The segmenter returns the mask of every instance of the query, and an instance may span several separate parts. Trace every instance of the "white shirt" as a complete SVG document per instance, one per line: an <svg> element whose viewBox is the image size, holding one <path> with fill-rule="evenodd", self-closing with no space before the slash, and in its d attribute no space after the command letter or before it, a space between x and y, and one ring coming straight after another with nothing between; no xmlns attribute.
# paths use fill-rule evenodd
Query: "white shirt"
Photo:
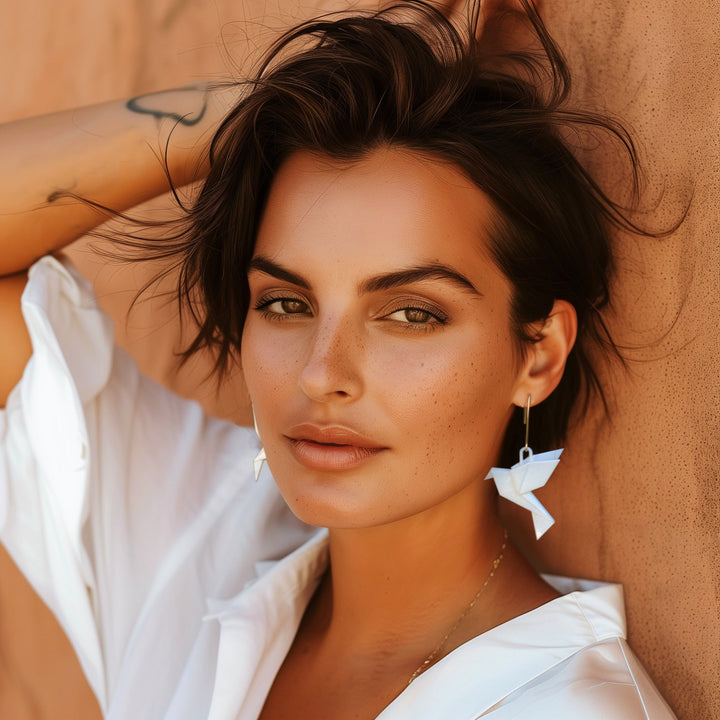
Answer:
<svg viewBox="0 0 720 720"><path fill-rule="evenodd" d="M251 462L259 447L254 432L205 416L197 404L183 400L141 375L132 360L113 344L111 321L98 309L88 283L50 257L32 267L22 307L35 351L0 418L0 539L68 634L105 716L113 720L255 720L292 641L307 604L327 566L327 532L300 523L287 508L267 471L255 484ZM593 590L575 591L470 640L423 673L378 716L383 720L452 720L530 718L537 720L674 718L625 642L624 613L620 586L595 584Z"/></svg>

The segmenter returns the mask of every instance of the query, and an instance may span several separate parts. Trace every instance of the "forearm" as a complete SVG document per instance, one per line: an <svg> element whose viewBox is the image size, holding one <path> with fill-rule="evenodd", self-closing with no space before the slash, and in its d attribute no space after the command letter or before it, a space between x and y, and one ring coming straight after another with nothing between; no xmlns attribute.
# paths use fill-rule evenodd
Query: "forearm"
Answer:
<svg viewBox="0 0 720 720"><path fill-rule="evenodd" d="M0 276L25 269L37 258L62 247L107 219L107 214L68 195L74 195L117 212L124 211L169 189L167 170L176 188L204 176L206 148L218 124L234 100L236 90L212 91L204 84L140 97L129 101L118 101L10 123L0 127Z"/></svg>

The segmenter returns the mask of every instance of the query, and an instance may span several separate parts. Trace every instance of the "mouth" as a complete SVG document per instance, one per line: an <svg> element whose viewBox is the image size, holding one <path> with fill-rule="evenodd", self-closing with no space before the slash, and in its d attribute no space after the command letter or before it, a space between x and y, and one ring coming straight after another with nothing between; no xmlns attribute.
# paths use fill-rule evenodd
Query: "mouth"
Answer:
<svg viewBox="0 0 720 720"><path fill-rule="evenodd" d="M375 457L387 449L363 435L351 429L340 426L331 426L321 427L305 424L294 428L285 436L289 443L293 456L300 464L311 469L325 471L335 471L352 469Z"/></svg>

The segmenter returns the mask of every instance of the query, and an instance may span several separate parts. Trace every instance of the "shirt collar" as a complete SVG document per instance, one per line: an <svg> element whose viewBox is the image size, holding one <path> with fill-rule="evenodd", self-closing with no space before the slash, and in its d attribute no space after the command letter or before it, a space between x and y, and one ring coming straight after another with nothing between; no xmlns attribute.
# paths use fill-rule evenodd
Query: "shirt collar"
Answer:
<svg viewBox="0 0 720 720"><path fill-rule="evenodd" d="M570 593L496 627L462 645L423 673L378 716L377 720L435 720L439 717L476 717L491 708L519 688L587 646L612 637L625 637L625 628L622 589L619 585L596 584L595 589Z"/></svg>
<svg viewBox="0 0 720 720"><path fill-rule="evenodd" d="M547 577L559 589L578 589L492 629L462 645L419 676L378 716L378 720L435 720L439 717L471 717L490 708L517 689L585 647L608 638L625 636L625 621L621 586L575 581L565 578ZM319 529L304 544L281 561L257 564L257 577L249 582L241 593L227 601L209 601L210 612L205 619L217 619L222 625L215 687L210 718L254 718L259 714L275 675L291 644L308 603L327 567L328 559L327 530Z"/></svg>
<svg viewBox="0 0 720 720"><path fill-rule="evenodd" d="M208 720L257 718L277 672L294 638L308 603L328 565L327 529L319 529L301 546L280 561L256 563L257 577L247 583L243 591L231 599L222 601L208 600L209 613L204 617L206 621L217 620L221 625L215 681Z"/></svg>

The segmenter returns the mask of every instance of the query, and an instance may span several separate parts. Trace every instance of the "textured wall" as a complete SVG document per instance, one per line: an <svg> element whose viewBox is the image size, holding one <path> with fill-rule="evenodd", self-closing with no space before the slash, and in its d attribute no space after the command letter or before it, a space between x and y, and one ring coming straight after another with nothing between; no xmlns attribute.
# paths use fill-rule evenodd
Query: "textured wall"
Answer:
<svg viewBox="0 0 720 720"><path fill-rule="evenodd" d="M716 0L607 0L560 0L545 4L549 25L566 50L576 74L576 95L592 106L614 112L630 124L640 142L647 178L645 222L661 228L674 221L691 191L695 194L687 220L675 234L659 240L625 236L617 237L618 271L616 313L611 323L629 358L628 369L606 368L614 406L611 424L594 411L573 429L563 463L541 497L559 522L538 545L528 545L538 561L555 572L623 581L626 591L631 641L682 720L720 718L720 510L718 497L720 368L717 324L720 317L720 232L716 201L720 192L718 120L720 115L717 44L720 30ZM203 0L171 1L28 0L4 9L0 35L1 120L222 75L229 70L216 40L222 28L228 50L240 57L249 44L243 39L247 29L257 43L257 24L228 25L227 21L258 18L261 4ZM0 717L93 717L92 703L61 637L6 559L0 565ZM238 394L230 386L216 399L208 386L197 387L198 370L176 374L171 355L159 359L157 341L173 346L176 336L168 310L140 311L120 332L150 372L187 393L194 392L221 414L230 415ZM106 305L119 315L131 294L114 292L129 280L114 269L99 275L99 291ZM622 176L611 155L591 159L611 187ZM57 666L63 671L64 696L51 691ZM92 275L97 271L86 254L78 251L76 258ZM59 715L58 699L76 707L75 711Z"/></svg>
<svg viewBox="0 0 720 720"><path fill-rule="evenodd" d="M668 229L674 223L691 193L695 194L685 223L666 239L617 237L618 276L615 330L630 362L627 370L609 376L616 403L611 424L588 421L577 429L568 445L568 462L545 497L562 522L541 547L542 558L555 570L621 580L625 584L631 642L683 720L720 718L720 499L718 484L720 461L720 217L717 210L720 193L720 92L718 44L720 17L716 0L614 0L602 4L568 0L547 4L550 23L578 72L578 94L597 107L607 108L628 122L639 140L647 174L646 204L650 211L640 221ZM612 177L611 163L605 162L600 173Z"/></svg>

